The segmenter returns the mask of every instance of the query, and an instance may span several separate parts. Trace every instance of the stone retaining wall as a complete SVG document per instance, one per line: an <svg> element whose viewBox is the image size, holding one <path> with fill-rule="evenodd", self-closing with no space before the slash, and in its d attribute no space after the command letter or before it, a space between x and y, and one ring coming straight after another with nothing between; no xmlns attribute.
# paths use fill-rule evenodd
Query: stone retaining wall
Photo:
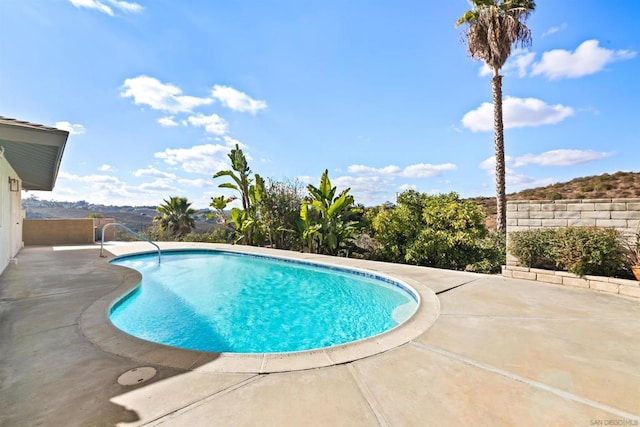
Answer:
<svg viewBox="0 0 640 427"><path fill-rule="evenodd" d="M529 201L520 200L507 202L507 265L503 267L502 276L533 280L564 285L595 289L600 291L617 293L640 298L640 282L629 280L592 276L579 277L569 272L553 271L522 267L518 263L518 259L509 253L510 234L517 231L524 231L543 228L557 228L573 226L588 226L616 228L624 235L630 237L636 234L640 226L640 198L628 199L584 199Z"/></svg>
<svg viewBox="0 0 640 427"><path fill-rule="evenodd" d="M505 277L520 279L533 280L547 283L573 287L588 288L603 292L612 293L633 297L640 298L640 282L633 280L585 275L583 278L569 272L548 270L515 266L503 266L501 274Z"/></svg>
<svg viewBox="0 0 640 427"><path fill-rule="evenodd" d="M572 226L584 226L611 227L620 230L624 235L631 236L638 230L640 219L640 197L631 199L583 199L531 201L507 201L507 248L510 240L509 236L512 232L529 230L541 228L556 228ZM507 249L507 266L513 266L518 265L518 259L509 253Z"/></svg>

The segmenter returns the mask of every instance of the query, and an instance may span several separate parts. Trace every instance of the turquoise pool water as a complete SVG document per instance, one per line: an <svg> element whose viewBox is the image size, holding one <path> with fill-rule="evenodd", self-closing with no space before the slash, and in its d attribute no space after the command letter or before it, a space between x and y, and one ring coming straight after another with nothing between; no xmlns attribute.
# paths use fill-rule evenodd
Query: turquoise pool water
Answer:
<svg viewBox="0 0 640 427"><path fill-rule="evenodd" d="M321 267L306 263L219 251L178 251L163 253L162 263L158 264L157 253L117 258L111 263L137 269L143 277L140 287L117 302L111 310L110 319L116 327L139 338L180 348L216 352L263 353L300 351L327 347L358 340L385 332L410 317L418 307L415 295L401 284L367 274L334 268Z"/></svg>

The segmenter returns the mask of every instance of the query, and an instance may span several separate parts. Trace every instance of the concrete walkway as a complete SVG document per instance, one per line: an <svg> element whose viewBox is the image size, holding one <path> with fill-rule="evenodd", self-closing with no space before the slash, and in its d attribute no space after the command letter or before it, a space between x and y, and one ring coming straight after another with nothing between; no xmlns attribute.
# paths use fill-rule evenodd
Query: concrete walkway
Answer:
<svg viewBox="0 0 640 427"><path fill-rule="evenodd" d="M18 256L18 264L9 265L0 278L0 426L131 426L135 425L200 426L315 426L544 425L640 425L640 300L579 289L484 275L382 263L332 258L328 261L396 275L425 284L439 294L441 314L430 329L408 343L376 355L345 364L293 372L262 374L215 373L172 368L157 364L146 364L102 350L83 334L78 321L93 303L131 279L130 274L98 257L99 248L75 247L25 247ZM149 380L132 386L119 385L119 375L142 366L152 366L158 373ZM109 247L113 253L147 250L147 246ZM311 257L327 261L327 257Z"/></svg>

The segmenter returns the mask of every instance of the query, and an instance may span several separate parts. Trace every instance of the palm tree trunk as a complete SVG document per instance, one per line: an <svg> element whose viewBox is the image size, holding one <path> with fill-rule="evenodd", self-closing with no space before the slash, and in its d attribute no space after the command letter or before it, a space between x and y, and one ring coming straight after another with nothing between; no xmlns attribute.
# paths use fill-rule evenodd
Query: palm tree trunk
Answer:
<svg viewBox="0 0 640 427"><path fill-rule="evenodd" d="M498 233L506 233L506 200L505 177L504 135L503 130L502 88L502 77L496 72L491 82L494 108L494 137L496 168L495 172L496 188L497 210L497 221L496 225Z"/></svg>

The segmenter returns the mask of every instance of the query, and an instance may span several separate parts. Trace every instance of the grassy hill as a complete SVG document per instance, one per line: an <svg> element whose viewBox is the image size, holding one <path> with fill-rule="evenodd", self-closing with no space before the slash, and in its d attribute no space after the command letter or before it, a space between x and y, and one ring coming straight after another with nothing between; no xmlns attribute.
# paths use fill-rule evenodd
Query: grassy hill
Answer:
<svg viewBox="0 0 640 427"><path fill-rule="evenodd" d="M617 173L576 178L570 181L532 189L527 189L517 193L507 194L507 200L546 200L579 199L624 198L640 198L640 172L615 172ZM469 199L481 206L487 215L487 226L495 230L496 218L496 197L477 197Z"/></svg>

